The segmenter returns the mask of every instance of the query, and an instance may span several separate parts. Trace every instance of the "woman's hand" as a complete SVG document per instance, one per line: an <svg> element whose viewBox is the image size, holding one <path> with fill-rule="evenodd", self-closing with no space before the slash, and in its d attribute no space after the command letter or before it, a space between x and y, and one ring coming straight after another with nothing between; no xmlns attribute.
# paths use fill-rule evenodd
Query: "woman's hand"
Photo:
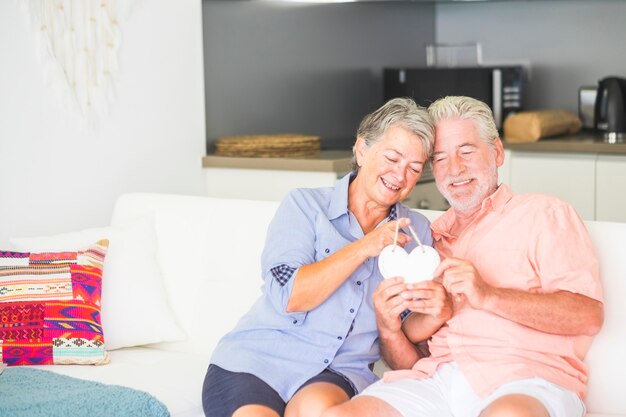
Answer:
<svg viewBox="0 0 626 417"><path fill-rule="evenodd" d="M396 227L400 229L409 225L411 221L409 218L399 218L399 219L385 223L368 233L362 238L359 241L362 247L361 249L366 257L377 257L386 246L393 244L396 237ZM402 232L397 232L397 245L402 247L407 243L413 240L412 238Z"/></svg>
<svg viewBox="0 0 626 417"><path fill-rule="evenodd" d="M379 332L382 337L396 333L401 331L402 323L399 315L408 308L409 302L400 295L406 290L406 285L403 278L399 277L389 279L383 280L378 286L373 294L373 300Z"/></svg>
<svg viewBox="0 0 626 417"><path fill-rule="evenodd" d="M410 369L422 355L405 334L402 328L402 321L399 315L407 309L409 302L400 295L406 290L406 285L402 277L397 277L384 280L380 283L373 294L373 298L380 341L381 353L389 366L393 369Z"/></svg>

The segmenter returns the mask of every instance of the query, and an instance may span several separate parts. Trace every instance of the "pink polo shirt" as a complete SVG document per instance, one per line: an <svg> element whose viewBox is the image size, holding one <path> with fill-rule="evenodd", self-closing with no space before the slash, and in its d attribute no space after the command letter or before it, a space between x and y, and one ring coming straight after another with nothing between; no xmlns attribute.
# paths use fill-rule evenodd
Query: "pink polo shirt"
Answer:
<svg viewBox="0 0 626 417"><path fill-rule="evenodd" d="M483 203L479 214L459 237L449 233L455 220L455 213L452 208L431 224L436 247L442 257L455 257L472 261L484 280L493 286L539 293L550 293L563 290L581 294L602 302L602 294L598 263L593 246L583 222L571 206L555 197L536 194L514 195L504 183ZM484 397L497 387L507 382L534 377L540 377L573 391L583 398L586 391L587 370L583 360L592 340L590 336L561 336L534 330L483 310L474 309L465 302L447 323L429 341L431 356L418 361L411 370L393 371L385 374L386 381L409 377L420 378L432 375L440 363L455 361L477 394Z"/></svg>

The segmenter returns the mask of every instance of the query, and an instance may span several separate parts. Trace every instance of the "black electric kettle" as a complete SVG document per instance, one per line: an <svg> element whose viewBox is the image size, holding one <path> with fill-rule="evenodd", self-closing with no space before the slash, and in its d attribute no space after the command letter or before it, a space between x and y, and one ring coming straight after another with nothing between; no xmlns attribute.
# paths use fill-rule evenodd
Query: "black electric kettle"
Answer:
<svg viewBox="0 0 626 417"><path fill-rule="evenodd" d="M626 138L626 78L614 77L606 77L599 81L599 85L596 97L594 115L595 127L597 130L605 132L605 140L611 143L624 141Z"/></svg>

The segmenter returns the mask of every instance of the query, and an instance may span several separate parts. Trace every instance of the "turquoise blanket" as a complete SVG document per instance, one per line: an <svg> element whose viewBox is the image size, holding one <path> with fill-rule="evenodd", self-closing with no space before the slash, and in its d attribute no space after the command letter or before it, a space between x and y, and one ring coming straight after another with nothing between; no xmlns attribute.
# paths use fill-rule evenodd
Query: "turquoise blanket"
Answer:
<svg viewBox="0 0 626 417"><path fill-rule="evenodd" d="M100 417L124 416L133 417L169 417L169 413L166 407L159 401L147 393L126 387L104 384L92 381L78 379L46 371L24 367L8 367L0 376L0 416L23 417L67 417L71 416Z"/></svg>

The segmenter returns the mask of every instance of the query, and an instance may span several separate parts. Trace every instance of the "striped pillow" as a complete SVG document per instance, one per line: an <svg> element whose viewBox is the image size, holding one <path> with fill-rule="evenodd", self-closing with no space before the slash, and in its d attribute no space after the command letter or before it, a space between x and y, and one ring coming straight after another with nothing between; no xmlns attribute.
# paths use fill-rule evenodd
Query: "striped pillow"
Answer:
<svg viewBox="0 0 626 417"><path fill-rule="evenodd" d="M0 361L9 365L84 364L103 364L108 362L108 356L104 348L104 340L100 318L100 307L102 268L109 240L102 240L76 252L42 253L0 252Z"/></svg>

